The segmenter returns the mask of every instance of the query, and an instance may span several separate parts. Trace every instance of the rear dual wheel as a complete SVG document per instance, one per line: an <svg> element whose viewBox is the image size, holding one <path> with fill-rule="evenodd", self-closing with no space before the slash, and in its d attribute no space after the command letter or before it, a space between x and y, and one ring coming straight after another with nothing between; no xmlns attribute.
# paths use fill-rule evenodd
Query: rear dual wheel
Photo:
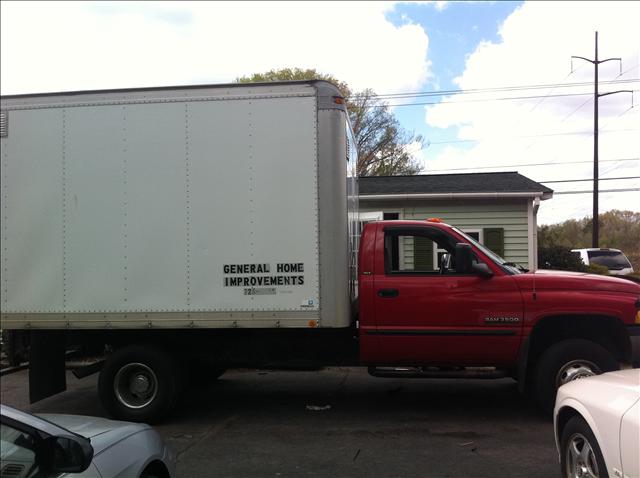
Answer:
<svg viewBox="0 0 640 478"><path fill-rule="evenodd" d="M159 420L170 412L176 403L182 388L181 370L176 361L166 352L160 348L153 346L142 346L137 345L126 347L116 351L108 358L100 374L98 385L99 396L104 407L111 416L121 420L153 423Z"/></svg>

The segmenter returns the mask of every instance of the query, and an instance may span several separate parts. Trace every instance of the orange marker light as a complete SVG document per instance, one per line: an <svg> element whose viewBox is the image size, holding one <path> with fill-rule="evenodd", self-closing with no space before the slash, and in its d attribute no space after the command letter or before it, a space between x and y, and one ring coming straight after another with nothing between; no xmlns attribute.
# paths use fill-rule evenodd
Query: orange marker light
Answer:
<svg viewBox="0 0 640 478"><path fill-rule="evenodd" d="M317 327L317 321L315 320L310 320L308 323L309 327L313 328Z"/></svg>
<svg viewBox="0 0 640 478"><path fill-rule="evenodd" d="M427 222L441 223L443 222L442 219L433 217L435 218L429 218L428 217Z"/></svg>
<svg viewBox="0 0 640 478"><path fill-rule="evenodd" d="M339 104L341 105L345 103L344 98L335 96L337 97L333 97L334 101L335 104Z"/></svg>

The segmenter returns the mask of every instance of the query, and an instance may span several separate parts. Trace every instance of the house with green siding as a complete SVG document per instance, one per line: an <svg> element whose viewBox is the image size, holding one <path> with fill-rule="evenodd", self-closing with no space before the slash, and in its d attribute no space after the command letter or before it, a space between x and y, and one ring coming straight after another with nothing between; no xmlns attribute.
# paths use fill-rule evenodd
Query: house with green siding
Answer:
<svg viewBox="0 0 640 478"><path fill-rule="evenodd" d="M499 172L494 173L436 174L408 176L380 176L359 178L359 201L360 221L364 223L372 220L391 219L420 220L436 217L449 224L456 226L509 261L517 263L529 269L537 269L537 212L541 202L552 197L552 190L516 172ZM419 243L415 242L400 244L404 259L427 269L438 268L440 251L429 242Z"/></svg>

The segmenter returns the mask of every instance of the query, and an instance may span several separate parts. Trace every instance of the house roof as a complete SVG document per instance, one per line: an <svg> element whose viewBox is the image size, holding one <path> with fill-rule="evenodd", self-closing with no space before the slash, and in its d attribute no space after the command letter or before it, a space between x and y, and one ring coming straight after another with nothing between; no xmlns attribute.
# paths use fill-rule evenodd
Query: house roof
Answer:
<svg viewBox="0 0 640 478"><path fill-rule="evenodd" d="M406 176L372 176L359 178L359 194L361 199L392 199L467 197L539 197L544 200L553 196L553 190L516 172L494 172L490 173L434 174Z"/></svg>

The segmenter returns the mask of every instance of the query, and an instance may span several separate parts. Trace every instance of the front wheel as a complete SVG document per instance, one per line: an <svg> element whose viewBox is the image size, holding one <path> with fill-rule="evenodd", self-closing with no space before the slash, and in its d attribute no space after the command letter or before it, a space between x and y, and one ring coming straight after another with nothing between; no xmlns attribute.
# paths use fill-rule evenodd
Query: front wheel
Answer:
<svg viewBox="0 0 640 478"><path fill-rule="evenodd" d="M601 450L592 430L581 416L577 415L569 420L563 430L560 442L562 476L566 478L582 477L587 478L607 478L609 477Z"/></svg>
<svg viewBox="0 0 640 478"><path fill-rule="evenodd" d="M542 355L536 368L535 385L538 402L542 409L549 413L553 412L557 390L561 386L571 381L619 369L619 364L607 349L596 343L585 339L568 339L557 343L548 348Z"/></svg>
<svg viewBox="0 0 640 478"><path fill-rule="evenodd" d="M151 346L128 346L113 353L107 360L101 371L98 384L99 395L103 405L109 414L121 420L145 422L155 422L167 414L174 406L180 391L180 376L179 369L175 361L164 350Z"/></svg>

